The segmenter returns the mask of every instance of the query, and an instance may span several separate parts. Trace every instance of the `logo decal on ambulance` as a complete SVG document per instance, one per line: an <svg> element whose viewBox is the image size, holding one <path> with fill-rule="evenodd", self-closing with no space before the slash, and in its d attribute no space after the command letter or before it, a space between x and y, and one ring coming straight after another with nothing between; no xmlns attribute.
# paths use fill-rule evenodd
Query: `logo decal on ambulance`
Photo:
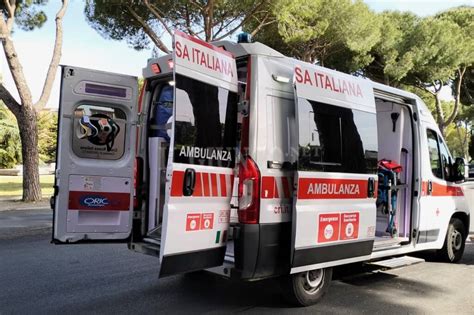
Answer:
<svg viewBox="0 0 474 315"><path fill-rule="evenodd" d="M200 230L201 218L201 214L187 214L186 221L186 231L195 231Z"/></svg>
<svg viewBox="0 0 474 315"><path fill-rule="evenodd" d="M191 213L186 215L186 231L210 230L214 229L214 213Z"/></svg>
<svg viewBox="0 0 474 315"><path fill-rule="evenodd" d="M340 217L340 213L332 213L328 214L319 214L319 224L318 243L337 241L339 236Z"/></svg>
<svg viewBox="0 0 474 315"><path fill-rule="evenodd" d="M80 202L81 205L84 206L93 208L102 207L109 205L109 200L105 197L104 197L97 195L91 195L87 196L88 195L81 197Z"/></svg>
<svg viewBox="0 0 474 315"><path fill-rule="evenodd" d="M357 239L359 235L359 212L344 212L342 213L327 213L319 215L318 234L318 243L331 242L341 240L348 240Z"/></svg>
<svg viewBox="0 0 474 315"><path fill-rule="evenodd" d="M341 216L341 228L340 239L343 240L356 239L358 238L359 222L359 214L358 212L354 212L352 213L342 213Z"/></svg>

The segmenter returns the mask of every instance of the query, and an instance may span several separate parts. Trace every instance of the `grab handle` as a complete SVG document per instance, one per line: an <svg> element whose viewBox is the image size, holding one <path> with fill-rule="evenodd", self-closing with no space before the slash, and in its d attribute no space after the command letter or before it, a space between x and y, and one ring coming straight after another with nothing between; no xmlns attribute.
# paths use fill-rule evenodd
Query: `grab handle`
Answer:
<svg viewBox="0 0 474 315"><path fill-rule="evenodd" d="M183 183L183 195L186 196L190 196L193 194L195 186L196 178L195 170L191 168L187 168L185 171Z"/></svg>
<svg viewBox="0 0 474 315"><path fill-rule="evenodd" d="M368 198L371 198L375 197L375 179L372 177L371 176L368 180Z"/></svg>

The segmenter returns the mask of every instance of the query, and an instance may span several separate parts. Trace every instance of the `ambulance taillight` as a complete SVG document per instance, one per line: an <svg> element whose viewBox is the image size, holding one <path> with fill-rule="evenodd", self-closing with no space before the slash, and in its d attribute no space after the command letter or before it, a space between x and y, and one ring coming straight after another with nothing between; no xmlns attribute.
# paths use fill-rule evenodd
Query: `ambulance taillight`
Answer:
<svg viewBox="0 0 474 315"><path fill-rule="evenodd" d="M239 181L238 192L239 202L238 217L240 223L249 224L257 224L259 221L259 216L260 200L259 196L260 186L260 172L255 162L248 156L239 163Z"/></svg>

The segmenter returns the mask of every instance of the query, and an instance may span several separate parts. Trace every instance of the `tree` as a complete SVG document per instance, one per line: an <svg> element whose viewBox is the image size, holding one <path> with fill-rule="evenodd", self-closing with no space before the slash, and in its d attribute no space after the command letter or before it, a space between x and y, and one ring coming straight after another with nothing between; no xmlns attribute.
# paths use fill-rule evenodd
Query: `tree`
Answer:
<svg viewBox="0 0 474 315"><path fill-rule="evenodd" d="M441 13L437 15L437 18L447 20L455 23L460 27L463 34L463 40L467 41L467 47L471 50L466 57L464 76L457 75L452 85L453 95L455 97L460 97L460 103L467 105L472 105L474 102L474 53L472 52L474 48L474 7L462 6Z"/></svg>
<svg viewBox="0 0 474 315"><path fill-rule="evenodd" d="M17 125L16 120L13 114L8 110L4 104L0 102L0 168L12 168L21 162L21 151L20 138Z"/></svg>
<svg viewBox="0 0 474 315"><path fill-rule="evenodd" d="M468 7L463 7L444 12L436 16L421 19L409 14L393 12L383 12L383 35L379 43L374 46L372 53L374 60L365 70L365 74L375 80L396 86L404 84L414 86L431 94L435 101L435 116L440 129L443 133L446 127L455 121L461 101L462 90L465 72L474 62L473 22L474 18L474 8ZM441 89L445 86L452 86L455 101L454 105L448 112L444 111L440 97Z"/></svg>
<svg viewBox="0 0 474 315"><path fill-rule="evenodd" d="M39 134L38 141L39 155L40 161L46 163L50 163L55 162L56 153L57 131L57 124L58 120L57 113L48 111L41 111L38 115L38 126Z"/></svg>
<svg viewBox="0 0 474 315"><path fill-rule="evenodd" d="M468 151L470 156L471 160L474 160L474 132L471 130L470 142Z"/></svg>
<svg viewBox="0 0 474 315"><path fill-rule="evenodd" d="M339 0L276 0L272 13L276 21L276 26L271 26L258 35L258 40L280 51L289 51L290 55L302 60L312 63L316 62L320 65L348 72L354 72L369 63L372 59L369 52L372 47L380 38L379 18L361 1Z"/></svg>
<svg viewBox="0 0 474 315"><path fill-rule="evenodd" d="M413 45L411 36L414 28L421 20L419 17L412 13L395 11L384 11L380 16L382 33L378 42L375 44L370 52L373 58L372 62L366 66L363 72L373 80L388 85L398 87L404 83L404 79L414 66L414 55L411 50Z"/></svg>
<svg viewBox="0 0 474 315"><path fill-rule="evenodd" d="M412 37L412 41L413 45L411 50L415 56L413 69L408 73L407 78L408 83L420 88L431 93L435 100L437 122L440 129L443 134L446 127L454 121L457 115L459 107L459 84L456 90L455 102L452 111L446 115L441 104L440 93L442 88L453 81L455 77L459 77L459 83L461 83L468 63L472 61L472 53L468 53L470 49L469 40L464 37L461 28L456 24L448 20L429 18L416 25Z"/></svg>
<svg viewBox="0 0 474 315"><path fill-rule="evenodd" d="M85 14L90 25L104 37L116 40L126 40L134 49L142 49L148 47L151 41L159 50L165 53L170 53L170 48L162 38L164 34L171 36L174 30L179 30L208 42L220 40L229 36L241 28L243 24L255 18L255 16L269 15L271 0L243 0L239 1L227 0L162 0L156 1L148 0L140 1L118 0L112 3L107 0L86 0ZM264 17L255 27L255 32L268 22Z"/></svg>
<svg viewBox="0 0 474 315"><path fill-rule="evenodd" d="M62 22L69 0L62 0L62 5L55 18L56 26L56 35L53 54L44 83L42 93L38 101L34 102L22 68L20 60L16 51L12 35L14 24L25 30L32 30L43 25L46 20L46 14L38 8L48 0L5 0L0 9L3 15L0 19L0 35L4 52L10 72L13 78L20 101L16 100L3 84L0 84L0 98L17 119L22 148L23 172L23 201L36 201L41 199L41 194L38 165L39 161L38 140L37 111L44 108L49 98L61 55L63 30L62 29Z"/></svg>
<svg viewBox="0 0 474 315"><path fill-rule="evenodd" d="M472 65L466 68L463 80L462 79L461 86L460 101L463 105L468 106L470 106L474 104L474 65ZM453 94L454 96L456 92L455 87L457 87L459 78L456 78L453 85L451 86L455 89L452 90Z"/></svg>

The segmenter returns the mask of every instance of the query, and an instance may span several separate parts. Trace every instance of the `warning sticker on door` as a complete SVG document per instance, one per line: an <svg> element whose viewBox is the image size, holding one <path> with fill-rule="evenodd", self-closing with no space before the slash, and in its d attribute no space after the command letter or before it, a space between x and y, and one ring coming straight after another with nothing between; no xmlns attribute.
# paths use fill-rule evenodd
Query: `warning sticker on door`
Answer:
<svg viewBox="0 0 474 315"><path fill-rule="evenodd" d="M186 221L186 231L195 231L200 230L201 224L201 214L187 214Z"/></svg>
<svg viewBox="0 0 474 315"><path fill-rule="evenodd" d="M201 217L201 229L204 230L208 230L213 229L214 214L212 213L203 213Z"/></svg>
<svg viewBox="0 0 474 315"><path fill-rule="evenodd" d="M230 210L221 210L219 211L219 215L218 222L221 223L229 223L230 217Z"/></svg>
<svg viewBox="0 0 474 315"><path fill-rule="evenodd" d="M337 241L339 237L340 215L339 213L333 213L329 214L320 214L319 217L318 243Z"/></svg>
<svg viewBox="0 0 474 315"><path fill-rule="evenodd" d="M343 240L356 239L358 238L359 222L359 214L358 212L354 212L352 213L342 213L341 216L341 220L340 239Z"/></svg>

